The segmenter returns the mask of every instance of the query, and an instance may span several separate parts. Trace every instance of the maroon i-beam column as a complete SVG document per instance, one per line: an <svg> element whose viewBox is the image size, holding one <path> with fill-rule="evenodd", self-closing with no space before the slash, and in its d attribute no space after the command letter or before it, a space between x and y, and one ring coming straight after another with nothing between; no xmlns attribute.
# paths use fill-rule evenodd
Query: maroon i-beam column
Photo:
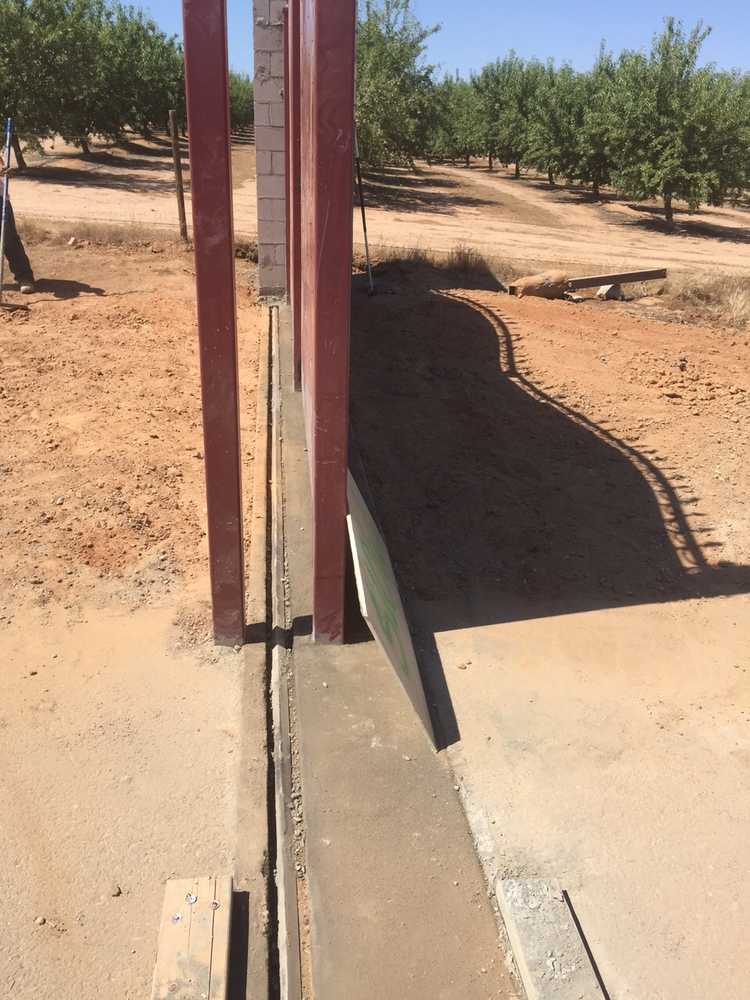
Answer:
<svg viewBox="0 0 750 1000"><path fill-rule="evenodd" d="M183 0L185 69L200 358L209 549L214 636L219 644L242 644L244 637L244 591L236 323L226 11L225 0Z"/></svg>
<svg viewBox="0 0 750 1000"><path fill-rule="evenodd" d="M299 263L302 273L302 382L313 501L313 627L316 642L342 642L344 633L349 397L349 350L351 305L352 213L355 11L355 0L301 0L300 86L302 247Z"/></svg>

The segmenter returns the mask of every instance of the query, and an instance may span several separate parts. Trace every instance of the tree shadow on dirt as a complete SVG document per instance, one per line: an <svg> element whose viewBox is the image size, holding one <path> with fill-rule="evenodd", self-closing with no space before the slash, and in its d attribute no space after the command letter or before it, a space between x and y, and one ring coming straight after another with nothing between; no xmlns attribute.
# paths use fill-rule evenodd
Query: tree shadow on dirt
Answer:
<svg viewBox="0 0 750 1000"><path fill-rule="evenodd" d="M352 335L352 420L368 483L415 631L428 697L443 746L458 739L458 730L433 635L446 630L631 605L750 592L750 566L710 565L707 554L717 545L711 526L700 519L699 498L659 465L659 457L639 449L554 397L525 373L524 357L510 321L462 296L449 276L432 273L427 281L413 281L410 290L375 296L354 295Z"/></svg>
<svg viewBox="0 0 750 1000"><path fill-rule="evenodd" d="M370 171L363 174L363 187L366 206L406 212L414 212L427 209L431 211L450 214L460 207L481 207L495 203L490 199L462 194L459 190L460 182L437 174L427 175L391 169L377 172ZM356 193L355 201L359 202Z"/></svg>
<svg viewBox="0 0 750 1000"><path fill-rule="evenodd" d="M24 176L34 180L64 186L94 188L101 188L139 192L165 192L174 190L174 180L165 169L164 178L135 176L131 173L117 173L104 170L79 168L67 166L59 166L36 165L25 171Z"/></svg>
<svg viewBox="0 0 750 1000"><path fill-rule="evenodd" d="M750 227L735 226L685 217L679 210L675 212L674 222L670 224L663 218L663 209L658 206L633 203L626 206L634 211L640 213L638 217L618 220L622 225L673 236L702 238L720 242L743 243L750 243Z"/></svg>
<svg viewBox="0 0 750 1000"><path fill-rule="evenodd" d="M121 140L116 143L117 147L131 154L146 156L152 158L159 158L170 159L172 154L171 151L171 138L170 140L154 136L150 140L141 142L133 140ZM180 142L182 150L187 150L187 139L180 137Z"/></svg>

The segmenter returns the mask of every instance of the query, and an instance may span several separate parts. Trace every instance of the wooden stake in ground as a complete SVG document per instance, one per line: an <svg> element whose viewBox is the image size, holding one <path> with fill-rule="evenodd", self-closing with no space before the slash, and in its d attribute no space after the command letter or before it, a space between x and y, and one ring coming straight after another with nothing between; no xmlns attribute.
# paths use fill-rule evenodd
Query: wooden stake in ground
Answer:
<svg viewBox="0 0 750 1000"><path fill-rule="evenodd" d="M183 241L188 243L188 236L185 209L184 190L182 172L182 167L178 133L175 110L169 110L169 123L172 146L180 229L180 234Z"/></svg>

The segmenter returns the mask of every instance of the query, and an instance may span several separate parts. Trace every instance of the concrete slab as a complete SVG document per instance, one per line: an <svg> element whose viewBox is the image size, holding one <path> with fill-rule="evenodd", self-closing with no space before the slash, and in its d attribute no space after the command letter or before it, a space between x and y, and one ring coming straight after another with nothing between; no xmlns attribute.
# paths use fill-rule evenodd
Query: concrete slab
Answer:
<svg viewBox="0 0 750 1000"><path fill-rule="evenodd" d="M525 879L498 879L496 885L498 900L528 1000L603 1000L603 995L561 887L555 880Z"/></svg>
<svg viewBox="0 0 750 1000"><path fill-rule="evenodd" d="M303 977L310 994L332 1000L389 1000L400 995L415 1000L514 998L519 997L505 963L494 914L451 773L444 758L435 754L391 667L374 641L360 634L360 641L340 647L314 645L309 637L309 483L302 426L301 397L292 393L287 370L283 374L284 519L289 575L288 612L295 633L293 654L295 757L299 762L304 825L297 829L298 844L305 844L299 863L299 894L302 917ZM282 309L282 363L292 356Z"/></svg>
<svg viewBox="0 0 750 1000"><path fill-rule="evenodd" d="M434 637L462 742L450 754L469 803L488 817L499 875L508 878L555 878L567 889L612 1000L703 1000L707 997L744 998L750 969L745 929L750 923L750 873L745 861L750 799L747 770L750 759L750 649L746 638L750 598L741 597L619 608L440 632ZM722 636L722 654L716 654L716 636Z"/></svg>

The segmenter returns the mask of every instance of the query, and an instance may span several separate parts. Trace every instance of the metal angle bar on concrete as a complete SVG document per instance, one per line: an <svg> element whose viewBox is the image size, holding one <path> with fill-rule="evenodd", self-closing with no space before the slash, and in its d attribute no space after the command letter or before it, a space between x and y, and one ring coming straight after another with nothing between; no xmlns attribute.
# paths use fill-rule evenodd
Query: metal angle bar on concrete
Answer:
<svg viewBox="0 0 750 1000"><path fill-rule="evenodd" d="M653 280L667 278L667 268L660 268L637 271L613 273L573 278L566 282L566 289L573 290L604 285Z"/></svg>
<svg viewBox="0 0 750 1000"><path fill-rule="evenodd" d="M183 0L186 98L189 127L189 143L202 397L209 550L214 636L219 644L243 644L245 622L238 379L228 79L226 7L224 0Z"/></svg>
<svg viewBox="0 0 750 1000"><path fill-rule="evenodd" d="M276 637L287 632L289 624L285 598L285 541L283 505L283 479L281 425L281 397L279 351L279 313L277 306L270 309L272 350L271 357L272 428L271 497L272 537L271 546L271 588L272 616L271 687L276 835L276 879L278 899L278 926L279 980L280 1000L302 1000L299 916L292 840L293 824L290 812L292 785L288 686L287 681L288 651Z"/></svg>
<svg viewBox="0 0 750 1000"><path fill-rule="evenodd" d="M556 880L524 879L496 879L496 895L520 975L529 1000L606 1000L562 890Z"/></svg>

